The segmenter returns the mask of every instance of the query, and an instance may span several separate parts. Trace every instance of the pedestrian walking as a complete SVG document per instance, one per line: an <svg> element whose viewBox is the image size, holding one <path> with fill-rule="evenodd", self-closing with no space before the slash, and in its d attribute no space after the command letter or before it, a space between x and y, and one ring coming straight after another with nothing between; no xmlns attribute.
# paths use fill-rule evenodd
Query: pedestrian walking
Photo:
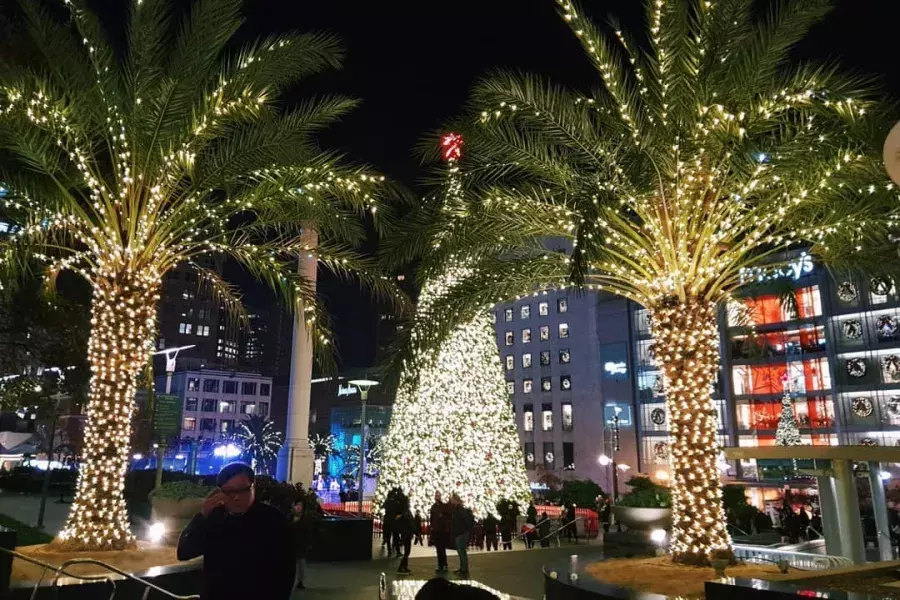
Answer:
<svg viewBox="0 0 900 600"><path fill-rule="evenodd" d="M263 598L275 600L288 600L295 585L296 553L290 523L284 514L274 507L256 502L254 469L243 463L232 463L222 468L217 477L217 486L204 501L200 511L183 531L178 541L177 558L183 561L203 556L203 600L245 600L249 598Z"/></svg>
<svg viewBox="0 0 900 600"><path fill-rule="evenodd" d="M509 514L503 514L500 521L500 534L502 542L502 550L512 550L512 538L515 527L515 519Z"/></svg>
<svg viewBox="0 0 900 600"><path fill-rule="evenodd" d="M422 530L423 526L422 517L418 508L415 512L413 526L414 541L414 545L418 545L423 546Z"/></svg>
<svg viewBox="0 0 900 600"><path fill-rule="evenodd" d="M398 574L409 574L408 562L411 551L414 519L409 506L409 499L399 487L391 491L394 496L393 509L393 513L388 519L392 522L391 529L396 537L395 549L399 557L402 550L402 558L398 570Z"/></svg>
<svg viewBox="0 0 900 600"><path fill-rule="evenodd" d="M467 548L472 530L474 526L474 517L471 511L463 505L462 501L458 494L453 493L450 501L452 508L452 528L455 541L456 550L458 554L460 563L459 568L455 573L461 576L467 576L469 573L469 568L467 552Z"/></svg>
<svg viewBox="0 0 900 600"><path fill-rule="evenodd" d="M393 526L393 519L390 517L395 514L397 509L395 498L389 493L384 504L384 517L382 521L382 549L386 549L386 554L387 558L391 557L395 550L399 557L400 550L395 543L395 538Z"/></svg>
<svg viewBox="0 0 900 600"><path fill-rule="evenodd" d="M498 551L498 521L492 514L488 514L483 521L482 525L486 543L486 547L489 552L490 550Z"/></svg>
<svg viewBox="0 0 900 600"><path fill-rule="evenodd" d="M546 512L541 513L541 520L538 525L537 532L541 547L546 548L550 547L550 542L549 538L550 534L550 520Z"/></svg>
<svg viewBox="0 0 900 600"><path fill-rule="evenodd" d="M568 541L578 542L577 517L575 505L570 504L565 512L564 520L566 524L566 536Z"/></svg>
<svg viewBox="0 0 900 600"><path fill-rule="evenodd" d="M294 544L296 556L296 583L295 587L298 589L305 589L304 582L305 578L307 554L312 542L313 530L312 521L313 517L312 513L317 509L313 507L306 508L302 500L292 507L291 516Z"/></svg>
<svg viewBox="0 0 900 600"><path fill-rule="evenodd" d="M446 552L452 527L450 515L451 507L442 501L440 492L435 492L435 501L430 509L429 530L430 542L434 545L436 552L438 565L435 572L445 572L448 568L447 556Z"/></svg>

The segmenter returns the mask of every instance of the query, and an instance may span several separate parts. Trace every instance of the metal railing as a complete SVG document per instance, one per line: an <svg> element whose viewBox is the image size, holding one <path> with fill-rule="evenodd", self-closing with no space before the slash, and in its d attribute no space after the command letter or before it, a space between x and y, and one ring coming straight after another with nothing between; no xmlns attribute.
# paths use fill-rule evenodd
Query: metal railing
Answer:
<svg viewBox="0 0 900 600"><path fill-rule="evenodd" d="M735 557L750 562L758 562L777 563L784 560L792 567L803 570L821 570L853 566L853 562L845 557L788 551L771 548L745 545L733 545Z"/></svg>
<svg viewBox="0 0 900 600"><path fill-rule="evenodd" d="M108 582L112 588L110 600L114 599L117 592L116 581L110 574L114 574L126 579L133 581L144 587L143 600L147 599L151 590L156 591L173 600L199 600L200 596L196 594L184 596L175 594L149 581L126 572L106 563L90 558L69 559L58 566L50 564L7 548L0 547L1 551L16 558L43 568L42 572L33 589L29 599L36 600L39 589L49 571L54 573L52 587L58 587L60 578L64 576L81 581L92 582ZM110 573L98 575L83 575L70 572L65 568L74 565L87 565L87 564L99 566Z"/></svg>

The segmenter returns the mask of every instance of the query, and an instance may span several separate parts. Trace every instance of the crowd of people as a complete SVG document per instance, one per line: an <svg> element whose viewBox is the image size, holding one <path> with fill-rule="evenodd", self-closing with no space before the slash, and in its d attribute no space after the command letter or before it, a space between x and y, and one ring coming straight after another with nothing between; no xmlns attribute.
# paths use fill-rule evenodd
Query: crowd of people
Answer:
<svg viewBox="0 0 900 600"><path fill-rule="evenodd" d="M217 486L204 501L200 511L180 535L177 550L179 561L203 556L204 599L224 600L253 597L287 599L294 588L304 588L306 557L312 544L316 518L323 513L315 501L296 501L289 512L256 500L255 474L251 466L241 463L232 463L221 470L217 478ZM489 514L477 524L472 511L457 494L451 494L447 502L437 493L426 520L419 512L411 512L409 498L398 488L389 493L384 505L383 542L389 556L395 554L401 558L398 574L410 574L408 562L413 544L425 545L425 536L436 550L438 575L449 570L447 550L455 550L459 560L457 575L465 578L469 573L468 549L471 544L488 551L511 550L515 536L517 511L499 510L501 519ZM532 504L528 510L521 536L529 548L536 546L548 547L553 535L551 520L545 511L539 517ZM574 506L561 513L559 534L577 540ZM239 572L249 576L239 578L232 576Z"/></svg>

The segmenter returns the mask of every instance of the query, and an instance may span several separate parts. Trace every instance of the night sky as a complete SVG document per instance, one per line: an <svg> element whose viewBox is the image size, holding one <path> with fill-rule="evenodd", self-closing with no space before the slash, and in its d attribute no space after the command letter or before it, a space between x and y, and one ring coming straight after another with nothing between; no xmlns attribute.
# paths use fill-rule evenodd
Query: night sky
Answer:
<svg viewBox="0 0 900 600"><path fill-rule="evenodd" d="M597 76L567 27L557 14L554 0L466 0L444 1L383 0L379 1L325 0L317 3L281 0L254 0L249 3L247 33L299 29L328 29L343 38L348 51L344 69L309 81L311 92L342 92L364 100L361 108L321 139L323 144L340 148L415 190L424 173L412 149L428 131L433 131L462 110L473 82L495 68L509 68L543 74L561 83L587 91L598 83ZM795 52L800 58L837 59L853 71L878 77L892 94L900 97L900 3L896 0L838 0L836 9ZM335 285L327 281L323 285L334 314L342 364L362 367L373 363L375 347L375 309L353 286ZM625 27L642 25L641 0L589 0L583 3L588 13L599 19L614 13Z"/></svg>
<svg viewBox="0 0 900 600"><path fill-rule="evenodd" d="M599 83L598 77L557 12L554 0L319 0L246 0L248 22L239 34L247 38L278 31L327 29L341 36L348 50L343 70L312 78L300 92L346 94L362 99L363 106L320 139L323 146L341 149L416 191L423 171L412 150L428 131L432 131L460 112L476 79L496 68L509 68L546 75L563 84L587 91ZM900 0L836 0L836 9L795 52L800 58L839 59L848 70L878 77L893 96L900 97ZM375 351L375 308L352 286L338 285L326 279L321 286L333 311L343 365L363 367L372 363ZM642 0L582 0L587 13L600 21L608 14L615 14L626 28L642 27ZM251 291L249 298L259 297L259 291Z"/></svg>

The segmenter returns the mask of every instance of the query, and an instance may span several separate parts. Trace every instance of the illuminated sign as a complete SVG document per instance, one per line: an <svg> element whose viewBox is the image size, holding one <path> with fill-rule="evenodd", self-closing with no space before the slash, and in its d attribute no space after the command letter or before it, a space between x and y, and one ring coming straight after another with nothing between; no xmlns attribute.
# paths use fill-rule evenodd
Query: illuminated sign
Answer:
<svg viewBox="0 0 900 600"><path fill-rule="evenodd" d="M741 269L740 273L741 283L755 281L759 283L776 279L789 278L794 280L798 280L803 276L814 272L814 263L812 257L804 251L795 261L788 262L786 266L767 269L758 267L754 267L747 269Z"/></svg>
<svg viewBox="0 0 900 600"><path fill-rule="evenodd" d="M338 392L338 397L344 396L348 396L353 395L358 393L358 389L354 386L350 385L345 386L343 385L339 385Z"/></svg>
<svg viewBox="0 0 900 600"><path fill-rule="evenodd" d="M609 361L604 364L604 370L608 373L612 375L621 374L627 374L627 366L625 362L621 361L615 362Z"/></svg>

